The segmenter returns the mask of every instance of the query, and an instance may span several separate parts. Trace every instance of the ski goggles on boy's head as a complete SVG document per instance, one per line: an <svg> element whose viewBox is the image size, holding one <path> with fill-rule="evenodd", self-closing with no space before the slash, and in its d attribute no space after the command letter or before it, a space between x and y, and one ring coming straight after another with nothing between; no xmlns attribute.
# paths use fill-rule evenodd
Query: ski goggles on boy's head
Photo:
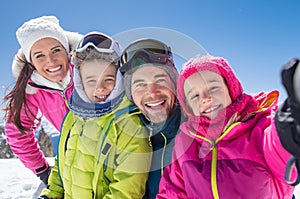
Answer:
<svg viewBox="0 0 300 199"><path fill-rule="evenodd" d="M124 50L122 55L121 56L121 66L120 70L122 74L136 67L146 63L150 63L170 66L175 67L174 64L172 56L171 48L159 41L152 39L143 39L135 42L131 44Z"/></svg>
<svg viewBox="0 0 300 199"><path fill-rule="evenodd" d="M91 32L84 36L82 40L79 43L75 51L78 53L85 51L87 48L91 47L97 50L98 52L103 53L113 53L115 52L120 58L121 54L121 49L119 43L110 37L102 33L96 32Z"/></svg>

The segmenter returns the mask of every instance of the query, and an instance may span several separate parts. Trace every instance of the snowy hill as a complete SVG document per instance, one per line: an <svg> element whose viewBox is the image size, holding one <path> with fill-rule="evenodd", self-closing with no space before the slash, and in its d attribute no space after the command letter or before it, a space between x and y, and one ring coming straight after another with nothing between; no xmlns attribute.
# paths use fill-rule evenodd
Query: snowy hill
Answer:
<svg viewBox="0 0 300 199"><path fill-rule="evenodd" d="M36 199L44 185L29 169L25 168L21 162L11 151L9 146L6 142L6 137L4 131L4 123L1 119L0 124L0 184L1 182L0 191L0 199ZM41 148L44 153L48 158L49 163L53 165L55 150L54 150L57 146L59 135L59 133L47 120L43 119L40 127L35 131L35 137L37 138Z"/></svg>
<svg viewBox="0 0 300 199"><path fill-rule="evenodd" d="M44 185L29 169L25 168L21 162L11 151L9 146L6 142L6 137L4 131L4 122L0 122L0 184L1 182L0 191L0 199L36 199ZM57 146L59 135L59 133L47 120L43 119L40 127L36 130L35 135L43 152L51 164L53 165L54 156L56 151L54 150Z"/></svg>
<svg viewBox="0 0 300 199"><path fill-rule="evenodd" d="M25 168L21 162L17 159L0 159L0 178L1 182L0 191L0 199L35 199L38 197L41 190L45 186L41 182L29 169ZM54 158L47 158L49 163L53 165Z"/></svg>

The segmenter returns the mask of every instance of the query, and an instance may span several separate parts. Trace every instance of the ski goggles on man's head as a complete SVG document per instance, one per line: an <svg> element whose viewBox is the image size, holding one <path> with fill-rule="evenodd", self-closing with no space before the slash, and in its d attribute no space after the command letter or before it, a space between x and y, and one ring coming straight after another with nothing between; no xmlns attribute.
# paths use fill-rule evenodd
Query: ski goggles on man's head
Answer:
<svg viewBox="0 0 300 199"><path fill-rule="evenodd" d="M121 66L120 70L122 74L136 67L146 63L151 63L171 66L174 67L174 65L172 55L171 48L159 41L152 39L143 39L135 42L129 45L123 52L121 56Z"/></svg>
<svg viewBox="0 0 300 199"><path fill-rule="evenodd" d="M119 43L110 37L102 33L96 32L91 32L84 36L82 40L79 43L75 51L78 53L85 51L87 48L91 47L97 50L98 52L103 53L114 53L114 52L119 56L121 56L121 49Z"/></svg>

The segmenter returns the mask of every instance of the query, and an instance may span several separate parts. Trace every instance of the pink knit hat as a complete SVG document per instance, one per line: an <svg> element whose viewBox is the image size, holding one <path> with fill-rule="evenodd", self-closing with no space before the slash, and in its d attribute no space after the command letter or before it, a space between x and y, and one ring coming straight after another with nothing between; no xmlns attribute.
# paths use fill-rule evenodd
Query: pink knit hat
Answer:
<svg viewBox="0 0 300 199"><path fill-rule="evenodd" d="M184 87L184 83L187 78L196 72L207 70L208 71L214 72L222 76L227 84L231 98L233 103L237 98L239 96L243 93L243 89L240 82L234 73L231 67L224 58L220 57L215 57L211 55L206 55L204 56L196 56L190 59L187 63L183 64L183 68L178 79L177 84L177 93L178 99L183 109L187 115L191 114L185 103Z"/></svg>

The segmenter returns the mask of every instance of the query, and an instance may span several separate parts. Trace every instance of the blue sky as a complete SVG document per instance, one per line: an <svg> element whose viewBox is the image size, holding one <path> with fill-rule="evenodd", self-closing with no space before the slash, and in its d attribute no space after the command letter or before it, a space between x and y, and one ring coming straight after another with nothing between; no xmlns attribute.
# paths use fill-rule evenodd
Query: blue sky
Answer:
<svg viewBox="0 0 300 199"><path fill-rule="evenodd" d="M214 0L206 1L202 0L170 1L153 0L149 1L133 0L121 1L103 1L97 0L73 1L63 0L41 1L28 0L24 1L0 1L0 21L1 25L0 48L1 55L0 64L1 68L0 79L0 97L5 91L5 87L14 83L11 71L11 64L13 57L19 46L15 35L16 29L29 19L45 15L54 15L59 18L60 24L65 30L74 31L84 34L90 31L99 31L112 36L117 36L134 30L141 30L148 35L154 35L158 32L165 33L164 36L169 43L176 39L173 50L181 57L176 60L177 69L181 70L181 64L188 58L202 52L197 52L198 47L213 55L222 56L226 58L235 71L247 93L253 93L277 89L282 92L281 101L285 98L286 94L280 82L280 70L283 64L295 57L300 57L300 16L299 12L300 2L296 0L284 1L274 0L258 1L234 0L220 1ZM128 43L132 39L125 34ZM120 41L125 48L127 44ZM184 52L190 52L183 56Z"/></svg>

